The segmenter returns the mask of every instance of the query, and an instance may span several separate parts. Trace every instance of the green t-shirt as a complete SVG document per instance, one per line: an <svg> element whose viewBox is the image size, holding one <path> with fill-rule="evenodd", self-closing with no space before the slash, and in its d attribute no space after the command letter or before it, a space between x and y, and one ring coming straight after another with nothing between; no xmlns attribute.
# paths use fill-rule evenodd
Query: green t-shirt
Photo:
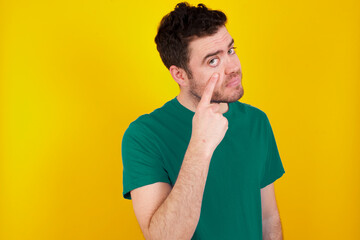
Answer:
<svg viewBox="0 0 360 240"><path fill-rule="evenodd" d="M192 239L211 240L229 240L239 239L249 240L262 240L262 218L260 189L270 184L283 175L284 171L270 123L265 113L259 109L248 104L240 102L229 103L229 110L223 114L228 120L228 129L223 139L214 152L210 163L208 175L204 191L200 217L197 227ZM122 144L123 178L123 197L131 200L130 191L139 187L157 182L164 182L174 186L186 151L191 137L193 112L182 105L174 98L149 114L143 115L130 124L123 137Z"/></svg>

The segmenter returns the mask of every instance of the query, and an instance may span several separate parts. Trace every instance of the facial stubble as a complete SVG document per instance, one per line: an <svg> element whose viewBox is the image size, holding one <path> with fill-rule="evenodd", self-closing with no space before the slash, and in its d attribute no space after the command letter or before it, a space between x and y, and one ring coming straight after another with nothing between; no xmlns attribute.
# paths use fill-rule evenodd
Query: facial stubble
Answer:
<svg viewBox="0 0 360 240"><path fill-rule="evenodd" d="M242 84L242 72L240 71L236 73L234 73L226 77L226 79L220 87L221 88L215 88L213 94L211 101L213 103L229 103L237 101L244 95L244 90ZM189 78L190 82L190 91L191 95L195 97L197 101L200 101L201 97L202 94L205 88L205 85L202 86L198 85L197 81L193 78ZM226 95L225 97L223 92L227 89L226 85L236 76L240 76L240 84L233 89L231 95L227 96Z"/></svg>

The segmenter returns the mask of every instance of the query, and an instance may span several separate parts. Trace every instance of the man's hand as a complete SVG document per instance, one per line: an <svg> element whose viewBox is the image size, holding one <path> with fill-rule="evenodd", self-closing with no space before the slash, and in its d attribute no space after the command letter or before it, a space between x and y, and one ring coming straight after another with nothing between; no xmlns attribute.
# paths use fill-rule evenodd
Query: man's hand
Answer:
<svg viewBox="0 0 360 240"><path fill-rule="evenodd" d="M217 82L219 77L219 73L214 73L209 80L206 86L200 101L195 112L193 119L193 125L191 141L196 143L197 147L202 147L202 149L212 154L218 145L222 140L228 128L228 122L226 118L219 112L220 107L218 103L211 103L212 96Z"/></svg>

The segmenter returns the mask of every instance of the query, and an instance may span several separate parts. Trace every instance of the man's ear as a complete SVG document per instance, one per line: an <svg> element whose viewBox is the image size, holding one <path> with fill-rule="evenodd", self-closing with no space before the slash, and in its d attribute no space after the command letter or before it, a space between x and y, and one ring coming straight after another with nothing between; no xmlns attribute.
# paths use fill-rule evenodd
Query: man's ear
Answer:
<svg viewBox="0 0 360 240"><path fill-rule="evenodd" d="M179 84L180 87L183 87L188 85L188 77L184 69L178 67L174 65L171 65L169 69L170 73L175 81Z"/></svg>

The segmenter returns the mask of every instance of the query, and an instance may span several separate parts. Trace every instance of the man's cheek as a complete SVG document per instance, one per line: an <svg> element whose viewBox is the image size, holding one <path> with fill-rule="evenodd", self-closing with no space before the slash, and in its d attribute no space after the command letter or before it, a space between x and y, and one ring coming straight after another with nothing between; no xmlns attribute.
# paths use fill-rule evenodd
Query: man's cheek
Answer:
<svg viewBox="0 0 360 240"><path fill-rule="evenodd" d="M220 79L219 77L218 85L221 86L225 83L226 79L225 75L224 74L220 74Z"/></svg>

